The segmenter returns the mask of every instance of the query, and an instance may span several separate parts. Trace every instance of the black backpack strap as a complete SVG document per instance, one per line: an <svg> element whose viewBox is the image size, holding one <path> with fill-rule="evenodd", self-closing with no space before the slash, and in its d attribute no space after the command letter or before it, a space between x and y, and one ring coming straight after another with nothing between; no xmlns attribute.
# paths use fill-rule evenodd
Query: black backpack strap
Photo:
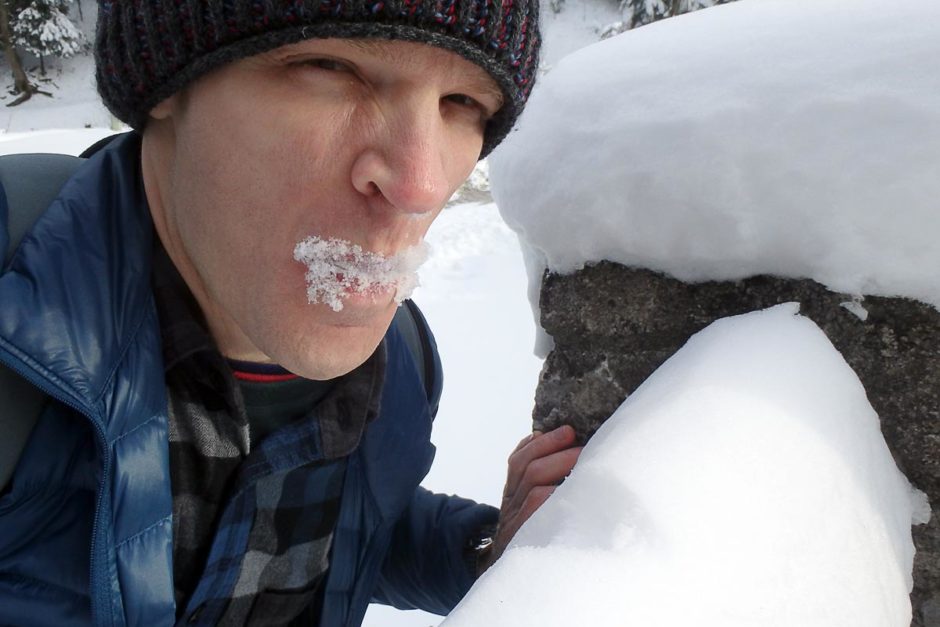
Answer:
<svg viewBox="0 0 940 627"><path fill-rule="evenodd" d="M419 374L428 398L432 418L437 414L442 388L442 371L435 343L427 322L417 305L411 300L407 298L397 310L392 323L399 331L416 362Z"/></svg>
<svg viewBox="0 0 940 627"><path fill-rule="evenodd" d="M0 162L0 217L6 217L8 237L3 255L3 268L9 262L24 235L57 196L62 187L84 160L73 156L57 154L24 154L1 156ZM12 475L27 441L47 399L45 394L12 370L0 363L0 491L5 488Z"/></svg>

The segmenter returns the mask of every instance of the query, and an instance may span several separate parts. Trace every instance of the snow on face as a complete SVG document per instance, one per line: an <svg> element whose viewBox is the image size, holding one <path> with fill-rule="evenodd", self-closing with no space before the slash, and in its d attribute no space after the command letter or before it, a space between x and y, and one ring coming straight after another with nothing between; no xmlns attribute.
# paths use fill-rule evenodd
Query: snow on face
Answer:
<svg viewBox="0 0 940 627"><path fill-rule="evenodd" d="M416 271L427 258L427 245L423 243L405 249L391 256L364 250L358 245L343 239L309 236L298 242L294 250L294 259L306 265L307 298L310 304L323 303L328 305L335 311L341 311L344 306L343 300L354 294L379 296L382 292L395 291L394 299L399 304L410 296L419 283Z"/></svg>
<svg viewBox="0 0 940 627"><path fill-rule="evenodd" d="M564 58L538 83L516 130L489 159L493 194L506 220L553 271L567 272L601 259L658 270L688 281L736 279L762 273L816 280L841 293L911 297L940 307L940 245L940 72L923 60L940 58L940 4L934 0L896 0L886 12L883 0L763 0L731 3L645 26L580 50Z"/></svg>
<svg viewBox="0 0 940 627"><path fill-rule="evenodd" d="M910 524L927 521L930 511L923 494L913 490L894 463L860 381L820 329L792 304L718 321L695 336L636 390L588 443L571 475L523 526L502 558L481 578L442 627L515 627L519 625L617 627L624 625L667 627L907 627L911 621L910 588L914 549Z"/></svg>

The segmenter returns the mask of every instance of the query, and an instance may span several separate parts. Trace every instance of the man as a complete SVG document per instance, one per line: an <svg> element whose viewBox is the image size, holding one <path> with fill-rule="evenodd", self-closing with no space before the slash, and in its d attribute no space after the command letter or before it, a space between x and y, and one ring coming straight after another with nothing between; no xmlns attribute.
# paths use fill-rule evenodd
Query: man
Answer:
<svg viewBox="0 0 940 627"><path fill-rule="evenodd" d="M49 396L0 501L0 623L21 625L358 625L370 600L447 613L570 469L579 455L571 429L530 436L512 453L501 510L418 488L434 457L429 435L436 402L424 387L414 353L390 323L411 277L411 259L428 227L474 164L503 138L523 107L535 76L538 52L537 2L474 0L377 2L313 0L101 0L96 45L97 80L105 104L138 131L113 141L84 165L27 235L0 281L0 361ZM432 366L437 364L432 340L425 340Z"/></svg>

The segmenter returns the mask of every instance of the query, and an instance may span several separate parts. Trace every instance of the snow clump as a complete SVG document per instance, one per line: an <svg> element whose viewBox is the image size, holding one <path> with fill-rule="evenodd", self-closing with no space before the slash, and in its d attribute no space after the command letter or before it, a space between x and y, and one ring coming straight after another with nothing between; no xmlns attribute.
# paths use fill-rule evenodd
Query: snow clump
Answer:
<svg viewBox="0 0 940 627"><path fill-rule="evenodd" d="M423 242L389 256L363 249L360 245L342 239L311 236L305 238L296 245L293 255L295 260L306 265L307 298L310 304L325 303L335 311L340 311L344 308L343 300L353 294L378 294L395 289L394 299L399 304L409 297L419 284L417 269L428 257L428 246Z"/></svg>
<svg viewBox="0 0 940 627"><path fill-rule="evenodd" d="M924 60L940 58L940 4L934 0L896 0L886 12L883 0L753 0L723 5L644 26L579 50L561 60L537 85L514 133L489 157L493 195L505 219L540 260L530 278L538 284L543 268L567 273L602 259L661 271L686 281L733 280L759 274L814 279L842 293L910 297L939 307L940 224L940 71Z"/></svg>

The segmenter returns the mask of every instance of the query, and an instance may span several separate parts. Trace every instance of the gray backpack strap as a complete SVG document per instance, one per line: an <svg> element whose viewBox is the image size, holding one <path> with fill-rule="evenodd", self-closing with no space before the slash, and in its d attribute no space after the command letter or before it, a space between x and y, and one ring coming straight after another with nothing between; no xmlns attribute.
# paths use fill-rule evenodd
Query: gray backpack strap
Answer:
<svg viewBox="0 0 940 627"><path fill-rule="evenodd" d="M57 154L24 154L0 156L0 189L5 195L8 213L8 244L3 257L3 268L8 263L23 237L58 194L62 187L84 160L73 156ZM27 441L47 399L44 393L4 365L0 364L0 490L4 489L12 476Z"/></svg>
<svg viewBox="0 0 940 627"><path fill-rule="evenodd" d="M4 256L4 266L8 263L22 238L39 217L58 195L65 182L71 177L84 160L69 154L36 154L0 155L0 183L6 196L9 215L8 224L9 241Z"/></svg>
<svg viewBox="0 0 940 627"><path fill-rule="evenodd" d="M4 489L12 476L21 454L48 398L40 390L13 371L0 364L0 492Z"/></svg>

